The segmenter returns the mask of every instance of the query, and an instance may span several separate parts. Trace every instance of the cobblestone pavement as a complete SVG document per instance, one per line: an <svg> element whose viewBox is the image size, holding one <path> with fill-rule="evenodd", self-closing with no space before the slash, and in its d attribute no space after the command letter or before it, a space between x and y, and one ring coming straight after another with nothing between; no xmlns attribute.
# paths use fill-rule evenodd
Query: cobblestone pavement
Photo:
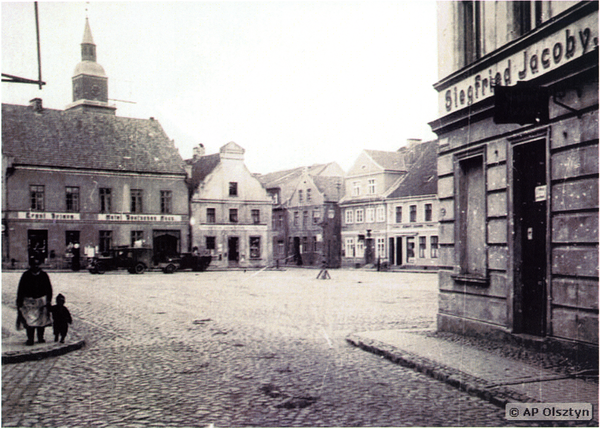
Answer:
<svg viewBox="0 0 600 428"><path fill-rule="evenodd" d="M437 306L437 276L432 274L389 273L348 270L331 271L332 280L316 280L317 271L293 269L285 271L247 271L130 275L126 273L50 273L55 294L63 293L76 322L72 328L86 336L86 348L60 357L2 366L2 425L25 427L84 427L235 426L507 426L504 410L435 380L348 345L344 339L350 333L369 330L405 328L433 328ZM19 273L2 273L2 301L14 301Z"/></svg>

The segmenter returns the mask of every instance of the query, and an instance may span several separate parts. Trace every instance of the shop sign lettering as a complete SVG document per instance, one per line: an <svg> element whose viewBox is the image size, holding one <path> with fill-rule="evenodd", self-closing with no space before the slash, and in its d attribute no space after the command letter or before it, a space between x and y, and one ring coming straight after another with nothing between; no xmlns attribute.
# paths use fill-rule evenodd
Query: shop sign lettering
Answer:
<svg viewBox="0 0 600 428"><path fill-rule="evenodd" d="M177 222L181 221L181 215L150 215L128 214L98 214L98 221L122 221L145 222Z"/></svg>
<svg viewBox="0 0 600 428"><path fill-rule="evenodd" d="M439 92L440 112L446 114L473 104L494 95L494 87L498 85L507 86L515 85L519 81L528 81L555 69L570 61L598 48L598 16L594 14L581 19L567 28L533 44L478 73L465 79L445 90Z"/></svg>
<svg viewBox="0 0 600 428"><path fill-rule="evenodd" d="M34 220L48 220L55 221L59 220L61 221L76 220L80 220L80 213L66 213L44 212L28 212L18 212L17 218L21 219Z"/></svg>

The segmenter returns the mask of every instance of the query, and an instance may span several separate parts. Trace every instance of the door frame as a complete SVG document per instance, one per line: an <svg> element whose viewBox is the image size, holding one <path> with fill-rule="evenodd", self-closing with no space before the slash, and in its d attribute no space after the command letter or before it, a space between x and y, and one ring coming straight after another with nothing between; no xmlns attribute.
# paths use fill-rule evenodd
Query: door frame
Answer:
<svg viewBox="0 0 600 428"><path fill-rule="evenodd" d="M542 141L545 148L546 207L545 212L546 229L545 234L545 297L543 327L541 337L552 336L552 314L551 310L552 282L551 244L552 240L551 205L551 164L550 141L550 129L546 127L532 131L519 134L508 139L507 154L507 184L508 226L508 253L507 276L508 326L513 333L524 333L522 313L523 300L519 270L521 259L521 243L517 241L516 235L517 227L517 214L514 190L516 177L514 172L515 148Z"/></svg>

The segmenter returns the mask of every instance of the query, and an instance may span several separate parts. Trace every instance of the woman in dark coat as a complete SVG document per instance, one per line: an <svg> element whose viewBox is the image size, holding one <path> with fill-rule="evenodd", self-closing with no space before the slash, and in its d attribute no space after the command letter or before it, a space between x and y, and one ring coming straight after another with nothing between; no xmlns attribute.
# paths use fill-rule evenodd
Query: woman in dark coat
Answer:
<svg viewBox="0 0 600 428"><path fill-rule="evenodd" d="M26 344L30 346L34 343L35 330L37 329L38 343L44 343L44 330L46 326L52 325L52 320L50 314L50 310L52 299L52 287L48 274L41 269L41 260L35 256L30 258L30 268L22 276L19 283L17 294L18 324L22 324L26 327L27 333L27 340Z"/></svg>

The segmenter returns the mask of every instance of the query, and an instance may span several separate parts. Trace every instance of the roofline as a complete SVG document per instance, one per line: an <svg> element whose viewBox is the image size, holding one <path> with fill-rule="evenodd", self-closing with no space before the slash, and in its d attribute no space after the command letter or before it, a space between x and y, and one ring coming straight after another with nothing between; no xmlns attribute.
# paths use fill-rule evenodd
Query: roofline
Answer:
<svg viewBox="0 0 600 428"><path fill-rule="evenodd" d="M169 172L154 172L142 171L118 170L83 168L61 167L56 167L40 165L30 164L13 163L11 168L17 168L26 170L47 171L69 171L80 174L91 173L99 175L137 175L135 176L144 175L155 175L163 177L168 176L178 177L180 176L187 177L187 173L183 170L181 173Z"/></svg>

